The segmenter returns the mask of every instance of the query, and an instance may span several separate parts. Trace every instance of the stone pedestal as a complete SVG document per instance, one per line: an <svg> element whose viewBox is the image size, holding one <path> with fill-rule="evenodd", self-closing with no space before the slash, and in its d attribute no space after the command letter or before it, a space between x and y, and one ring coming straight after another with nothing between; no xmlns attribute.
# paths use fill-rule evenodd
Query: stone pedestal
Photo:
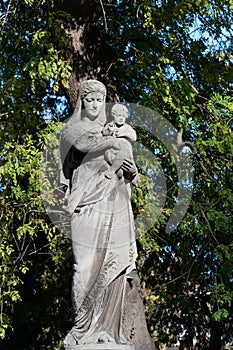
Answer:
<svg viewBox="0 0 233 350"><path fill-rule="evenodd" d="M131 344L123 345L117 344L113 344L108 343L104 344L94 344L80 345L76 345L64 346L64 350L135 350L135 346Z"/></svg>

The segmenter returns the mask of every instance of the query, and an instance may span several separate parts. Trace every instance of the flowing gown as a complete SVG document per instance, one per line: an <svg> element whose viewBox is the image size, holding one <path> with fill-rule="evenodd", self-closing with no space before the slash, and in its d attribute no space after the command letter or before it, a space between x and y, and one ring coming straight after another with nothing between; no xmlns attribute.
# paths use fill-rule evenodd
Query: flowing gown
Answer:
<svg viewBox="0 0 233 350"><path fill-rule="evenodd" d="M105 159L106 150L123 147L126 140L113 140L105 139L101 134L101 127L93 122L80 121L75 124L68 124L64 129L61 139L62 182L68 185L66 197L66 210L71 214L71 229L73 253L74 257L73 268L72 297L75 320L74 326L66 337L64 344L70 345L77 344L92 344L110 342L118 344L125 344L126 342L122 333L122 324L124 293L127 276L135 267L135 261L137 256L134 225L131 203L131 187L129 175L119 179L116 175L110 180L105 177L105 172L109 166Z"/></svg>

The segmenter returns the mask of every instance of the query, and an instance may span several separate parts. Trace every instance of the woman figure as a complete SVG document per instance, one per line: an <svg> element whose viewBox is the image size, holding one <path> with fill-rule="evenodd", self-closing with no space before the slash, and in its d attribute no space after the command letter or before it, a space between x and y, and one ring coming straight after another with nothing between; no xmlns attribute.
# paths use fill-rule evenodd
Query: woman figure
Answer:
<svg viewBox="0 0 233 350"><path fill-rule="evenodd" d="M122 166L124 177L120 178L116 176L110 180L105 178L105 173L109 166L106 157L110 150L118 150L124 147L127 140L103 137L101 132L106 121L105 108L106 87L97 80L87 80L80 84L77 104L73 115L64 128L61 137L60 151L62 167L61 174L61 182L67 187L65 208L71 214L71 225L72 245L74 258L73 267L72 297L75 320L74 326L65 338L64 345L65 349L73 345L95 344L102 343L125 344L127 343L122 334L122 318L124 294L127 275L135 268L136 252L135 236L131 202L130 182L135 180L137 176L134 164L126 159Z"/></svg>

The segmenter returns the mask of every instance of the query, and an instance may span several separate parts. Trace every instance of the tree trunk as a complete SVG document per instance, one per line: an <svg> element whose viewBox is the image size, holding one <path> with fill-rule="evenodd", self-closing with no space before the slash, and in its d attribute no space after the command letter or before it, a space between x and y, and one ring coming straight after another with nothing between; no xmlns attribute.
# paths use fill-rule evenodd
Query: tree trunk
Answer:
<svg viewBox="0 0 233 350"><path fill-rule="evenodd" d="M110 68L112 63L117 59L112 48L105 43L103 32L98 32L96 27L92 25L101 14L102 9L99 2L88 0L78 0L69 1L60 1L57 5L57 10L63 10L72 14L74 17L70 23L64 23L64 30L69 41L69 45L66 50L68 63L72 68L72 75L69 82L69 89L67 89L67 97L73 109L77 99L77 90L80 82L88 78L97 79L104 83L107 88L107 96L109 100L113 102L119 100L117 93L116 80ZM128 284L126 289L124 330L125 336L129 338L136 347L136 350L154 350L155 348L147 329L146 321L143 302L140 291L140 281L137 273L135 272Z"/></svg>
<svg viewBox="0 0 233 350"><path fill-rule="evenodd" d="M80 82L86 79L96 79L104 83L107 88L107 99L110 101L118 101L118 97L116 87L116 80L110 66L117 60L116 54L112 48L106 44L106 33L104 27L100 30L94 24L103 13L101 2L90 0L75 1L65 0L57 4L57 10L63 10L74 16L72 20L68 23L64 23L64 30L66 35L69 40L69 45L66 49L66 56L68 64L72 67L72 74L69 81L69 89L67 89L67 97L72 107L74 108L77 98L77 89Z"/></svg>
<svg viewBox="0 0 233 350"><path fill-rule="evenodd" d="M222 346L222 342L221 338L222 334L222 326L221 322L213 321L211 322L210 339L210 350L221 350Z"/></svg>

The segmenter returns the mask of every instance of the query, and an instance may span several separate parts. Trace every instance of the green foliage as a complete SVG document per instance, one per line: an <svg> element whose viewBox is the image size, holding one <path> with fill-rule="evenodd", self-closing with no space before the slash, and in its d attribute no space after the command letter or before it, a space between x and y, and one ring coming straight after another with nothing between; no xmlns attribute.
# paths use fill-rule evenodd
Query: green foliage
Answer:
<svg viewBox="0 0 233 350"><path fill-rule="evenodd" d="M232 341L233 288L232 203L232 157L233 153L232 126L233 99L231 95L233 72L232 67L231 20L233 8L230 1L201 0L197 1L118 1L118 6L104 6L108 32L104 28L101 12L96 11L93 20L85 21L86 35L95 33L96 48L110 46L114 55L107 72L96 66L92 59L95 55L92 46L88 47L88 55L83 55L87 65L93 66L93 76L102 80L108 72L116 83L120 99L145 105L161 113L178 129L183 128L183 140L191 150L195 167L195 179L192 202L184 219L175 231L168 235L165 229L167 221L172 212L177 194L177 172L173 158L162 144L150 135L138 130L138 139L152 154L157 156L156 164L144 153L139 153L138 161L141 177L140 185L133 190L133 207L136 220L142 214L144 219L137 222L137 232L139 256L138 265L141 278L149 328L157 346L174 343L183 337L190 349L195 336L204 350L209 348L208 336L214 320L220 325L222 340ZM44 146L56 129L56 123L47 124L44 119L47 100L53 94L55 99L67 89L70 75L86 76L86 72L82 72L82 62L72 69L67 62L66 51L73 52L72 43L63 29L73 22L72 16L59 9L63 2L46 0L38 1L29 0L19 1L1 1L1 43L3 48L0 52L1 73L0 96L2 103L0 133L0 225L1 229L0 248L1 263L0 272L0 333L4 348L33 349L60 349L64 336L72 321L72 309L70 303L71 247L66 236L54 227L44 208L40 191L41 169L40 163ZM160 216L154 211L157 201L151 186L153 175L150 168L162 167L167 181L167 199ZM52 104L53 118L59 120L56 108ZM89 41L82 40L82 45Z"/></svg>
<svg viewBox="0 0 233 350"><path fill-rule="evenodd" d="M12 1L1 3L1 12L3 20L1 24L1 42L5 50L1 50L0 59L2 64L0 72L1 76L0 94L2 102L0 136L0 181L1 211L0 224L1 228L0 249L1 263L0 274L1 278L0 299L0 337L5 340L2 346L6 348L27 348L30 337L29 329L34 330L37 335L30 346L36 348L53 349L58 348L64 327L70 327L65 323L60 325L61 315L51 323L50 314L59 314L70 308L65 299L59 294L65 292L69 297L69 278L63 282L60 278L71 254L69 243L64 235L57 231L50 221L45 211L40 192L41 160L44 146L51 134L53 125L47 126L43 117L43 99L50 90L50 82L53 78L53 90L58 91L58 84L65 85L70 69L65 62L62 52L58 53L51 41L53 26L60 43L64 45L63 37L56 31L63 16L61 12L53 22L54 15L51 13L50 23L43 7L46 2L19 2ZM56 283L60 286L54 293L54 287ZM17 340L18 334L21 339L20 344ZM71 272L71 266L66 270ZM39 301L43 301L43 305Z"/></svg>
<svg viewBox="0 0 233 350"><path fill-rule="evenodd" d="M32 37L32 50L38 54L36 56L32 56L29 62L25 65L24 70L29 72L31 80L31 88L33 92L36 92L36 87L38 84L43 88L48 88L51 78L53 82L53 92L57 93L59 89L60 85L67 88L68 86L68 79L71 73L71 67L67 64L62 47L67 47L68 41L61 28L61 25L64 20L69 20L70 16L61 11L57 13L50 12L47 23L47 27L37 30ZM55 44L60 46L59 50L55 48Z"/></svg>
<svg viewBox="0 0 233 350"><path fill-rule="evenodd" d="M1 227L2 231L0 249L2 263L1 274L1 338L7 338L12 331L17 332L23 329L18 320L14 320L14 310L19 308L21 316L25 318L25 322L34 324L38 322L37 315L41 321L40 337L46 337L54 328L54 323L50 324L50 328L42 325L50 319L49 310L54 313L53 308L59 313L62 309L62 298L59 293L65 287L59 277L68 261L67 256L71 254L67 239L63 234L58 232L48 219L42 200L40 191L41 159L46 140L51 137L51 132L54 128L52 124L33 140L32 134L27 136L20 143L10 142L5 143L1 153L2 164L1 171ZM49 312L42 315L40 307L33 306L37 301L40 295L44 293L50 302L47 306ZM24 288L32 299L25 309L21 309L19 302L24 300L24 306L27 299ZM61 287L57 292L53 290L53 283L58 283ZM56 333L53 333L54 338L51 349L57 346ZM68 279L65 283L68 292L69 291Z"/></svg>

